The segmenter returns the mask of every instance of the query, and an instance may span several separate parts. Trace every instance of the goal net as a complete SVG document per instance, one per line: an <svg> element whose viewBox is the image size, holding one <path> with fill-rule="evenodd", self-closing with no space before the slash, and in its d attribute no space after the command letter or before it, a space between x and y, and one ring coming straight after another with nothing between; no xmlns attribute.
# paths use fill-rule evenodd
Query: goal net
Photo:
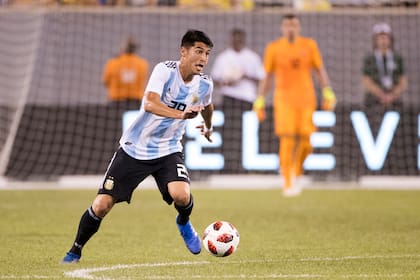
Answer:
<svg viewBox="0 0 420 280"><path fill-rule="evenodd" d="M63 8L25 11L9 9L0 10L0 137L1 175L14 180L53 180L64 175L103 174L116 147L123 128L135 114L135 108L127 108L128 112L117 110L108 103L106 90L101 82L102 70L107 60L118 52L121 42L128 36L134 37L141 45L139 54L148 60L151 69L159 61L179 59L179 45L181 36L190 28L200 29L209 34L215 44L205 73L210 73L216 55L229 45L229 30L239 27L246 31L247 45L262 57L266 43L280 37L279 27L281 16L290 11L284 8L258 7L253 11L187 11L164 8L73 9ZM354 180L364 175L419 175L419 151L420 66L419 37L420 15L416 9L400 8L370 9L333 9L327 12L300 12L303 35L316 39L338 100L335 113L317 111L313 118L319 130L311 138L314 150L305 163L305 173L321 180ZM209 144L195 134L194 121L188 127L184 141L187 166L193 179L200 179L212 174L278 174L278 141L273 132L271 97L268 98L268 119L259 125L253 112L242 112L241 106L226 108L216 87L213 95L216 108L214 123L215 132L213 143ZM379 21L391 25L395 49L403 55L405 72L408 79L408 89L402 96L402 106L396 110L377 110L364 104L364 91L362 87L363 59L366 53L372 50L372 26ZM241 125L223 130L225 121L239 115Z"/></svg>

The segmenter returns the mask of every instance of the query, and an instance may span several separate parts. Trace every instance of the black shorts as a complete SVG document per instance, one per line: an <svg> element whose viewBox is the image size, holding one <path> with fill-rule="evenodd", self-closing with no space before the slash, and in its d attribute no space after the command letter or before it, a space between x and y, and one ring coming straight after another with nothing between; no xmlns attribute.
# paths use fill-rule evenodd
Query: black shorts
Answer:
<svg viewBox="0 0 420 280"><path fill-rule="evenodd" d="M153 176L162 195L162 198L170 205L173 201L168 191L168 183L175 181L183 181L190 183L189 175L185 166L183 153L179 152L168 155L160 158L149 160L139 160L131 157L120 147L115 153L106 172L102 186L98 191L98 194L106 194L111 195L116 203L124 201L130 203L133 192L144 179L150 175Z"/></svg>

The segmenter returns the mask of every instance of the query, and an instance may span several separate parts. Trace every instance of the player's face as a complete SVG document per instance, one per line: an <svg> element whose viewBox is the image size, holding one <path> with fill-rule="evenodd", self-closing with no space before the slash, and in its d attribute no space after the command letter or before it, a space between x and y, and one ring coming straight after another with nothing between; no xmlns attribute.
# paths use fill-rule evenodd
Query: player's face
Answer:
<svg viewBox="0 0 420 280"><path fill-rule="evenodd" d="M189 48L181 47L181 57L185 66L191 71L191 74L200 74L203 70L206 65L207 65L211 49L210 47L205 44L201 42L196 42L193 46Z"/></svg>
<svg viewBox="0 0 420 280"><path fill-rule="evenodd" d="M282 34L290 40L288 41L294 41L295 38L300 35L300 31L301 27L300 26L300 22L298 18L293 18L291 19L285 19L282 21L281 28Z"/></svg>
<svg viewBox="0 0 420 280"><path fill-rule="evenodd" d="M241 34L235 34L233 35L232 36L231 41L232 46L235 51L240 51L243 47L244 49L245 43L245 36Z"/></svg>
<svg viewBox="0 0 420 280"><path fill-rule="evenodd" d="M376 42L377 48L381 49L382 50L387 50L391 45L391 40L389 35L385 33L381 33L377 35L376 36Z"/></svg>

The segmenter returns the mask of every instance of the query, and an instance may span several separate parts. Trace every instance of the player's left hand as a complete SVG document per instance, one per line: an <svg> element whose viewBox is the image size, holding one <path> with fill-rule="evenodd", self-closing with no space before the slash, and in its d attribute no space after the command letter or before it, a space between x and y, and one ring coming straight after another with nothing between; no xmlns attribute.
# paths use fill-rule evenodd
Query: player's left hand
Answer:
<svg viewBox="0 0 420 280"><path fill-rule="evenodd" d="M213 131L213 127L209 128L206 127L204 123L204 121L201 125L197 125L196 128L198 128L203 136L210 142L212 142L211 137Z"/></svg>
<svg viewBox="0 0 420 280"><path fill-rule="evenodd" d="M334 111L337 102L336 99L334 92L331 87L324 87L322 91L323 100L322 103L322 109L325 110L330 111Z"/></svg>

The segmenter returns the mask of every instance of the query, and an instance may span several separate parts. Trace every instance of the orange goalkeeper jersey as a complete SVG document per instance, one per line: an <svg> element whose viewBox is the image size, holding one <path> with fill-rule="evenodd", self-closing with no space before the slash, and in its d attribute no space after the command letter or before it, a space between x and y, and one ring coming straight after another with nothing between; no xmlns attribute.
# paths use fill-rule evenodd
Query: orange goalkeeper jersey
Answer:
<svg viewBox="0 0 420 280"><path fill-rule="evenodd" d="M273 73L275 78L274 106L280 102L293 108L306 109L311 109L315 110L316 106L316 97L311 74L312 68L319 69L323 64L321 55L318 49L317 43L313 39L302 37L297 37L295 43L289 43L287 39L283 37L268 44L265 51L264 62L264 66L267 73Z"/></svg>

